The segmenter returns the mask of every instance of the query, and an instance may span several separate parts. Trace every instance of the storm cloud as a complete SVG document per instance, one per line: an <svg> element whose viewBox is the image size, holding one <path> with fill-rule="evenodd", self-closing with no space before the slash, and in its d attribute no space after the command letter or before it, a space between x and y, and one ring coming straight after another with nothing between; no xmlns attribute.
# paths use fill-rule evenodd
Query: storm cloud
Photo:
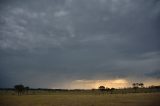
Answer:
<svg viewBox="0 0 160 106"><path fill-rule="evenodd" d="M26 0L0 0L0 87L11 87L15 84L22 83L34 87L44 87L65 88L69 87L65 84L75 80L105 80L117 78L124 78L130 80L137 80L142 81L150 77L154 78L154 74L148 74L160 69L160 0ZM159 76L155 78L159 78Z"/></svg>

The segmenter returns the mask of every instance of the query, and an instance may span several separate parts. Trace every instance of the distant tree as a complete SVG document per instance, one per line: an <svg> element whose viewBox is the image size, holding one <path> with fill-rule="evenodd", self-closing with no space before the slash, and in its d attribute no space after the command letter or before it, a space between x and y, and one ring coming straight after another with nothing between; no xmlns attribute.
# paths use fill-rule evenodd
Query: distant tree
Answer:
<svg viewBox="0 0 160 106"><path fill-rule="evenodd" d="M160 84L159 86L155 86L153 85L148 87L150 88L148 89L160 89Z"/></svg>
<svg viewBox="0 0 160 106"><path fill-rule="evenodd" d="M135 89L135 93L137 91L139 84L138 83L134 83L132 84L134 91Z"/></svg>
<svg viewBox="0 0 160 106"><path fill-rule="evenodd" d="M16 85L14 86L15 90L18 94L19 95L21 95L24 91L25 89L23 85L21 83L20 85Z"/></svg>
<svg viewBox="0 0 160 106"><path fill-rule="evenodd" d="M95 91L97 89L92 88L91 91Z"/></svg>
<svg viewBox="0 0 160 106"><path fill-rule="evenodd" d="M98 90L99 89L101 91L105 91L105 87L103 86L99 86Z"/></svg>
<svg viewBox="0 0 160 106"><path fill-rule="evenodd" d="M144 88L144 84L143 83L139 83L139 87L142 88Z"/></svg>
<svg viewBox="0 0 160 106"><path fill-rule="evenodd" d="M106 87L105 89L106 91L110 91L110 88Z"/></svg>
<svg viewBox="0 0 160 106"><path fill-rule="evenodd" d="M112 95L113 93L113 92L115 89L116 88L111 88L110 91Z"/></svg>
<svg viewBox="0 0 160 106"><path fill-rule="evenodd" d="M133 88L134 90L135 88L135 92L136 92L138 88L143 88L144 86L144 84L142 83L134 83L132 84Z"/></svg>

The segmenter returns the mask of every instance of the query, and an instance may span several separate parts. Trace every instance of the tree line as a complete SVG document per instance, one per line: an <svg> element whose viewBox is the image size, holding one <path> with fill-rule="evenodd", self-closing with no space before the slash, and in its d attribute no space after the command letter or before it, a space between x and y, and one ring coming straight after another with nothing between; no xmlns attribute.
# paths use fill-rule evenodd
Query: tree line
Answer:
<svg viewBox="0 0 160 106"><path fill-rule="evenodd" d="M28 93L28 90L31 89L27 86L26 88L24 85L20 84L19 85L15 85L14 88L16 93L17 92L18 95L21 95L25 93Z"/></svg>
<svg viewBox="0 0 160 106"><path fill-rule="evenodd" d="M26 87L22 84L17 84L19 85L15 85L14 88L14 89L17 94L17 95L28 94L29 90L32 91L40 90L41 91L85 91L87 90L73 89L75 90L60 89L44 89L40 88L36 89L31 89L30 87L26 86ZM145 88L143 83L133 83L131 88L126 88L129 89L133 89L135 93L136 93L138 89L158 89L158 93L160 90L160 86L151 86L147 88ZM115 90L119 90L115 88L109 88L102 85L100 86L96 89L89 90L92 91L100 91L102 93L107 92L113 94ZM125 90L125 88L124 88L120 90Z"/></svg>

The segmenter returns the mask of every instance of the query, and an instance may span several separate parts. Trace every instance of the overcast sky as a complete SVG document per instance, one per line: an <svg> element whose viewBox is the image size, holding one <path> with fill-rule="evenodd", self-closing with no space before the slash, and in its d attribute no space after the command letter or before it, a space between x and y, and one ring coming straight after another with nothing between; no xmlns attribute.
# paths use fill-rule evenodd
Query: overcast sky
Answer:
<svg viewBox="0 0 160 106"><path fill-rule="evenodd" d="M71 85L78 81L87 81L106 80L123 79L134 82L138 81L140 82L152 80L160 80L160 0L0 0L0 87L12 87L16 84L23 84L31 87L68 88L75 88Z"/></svg>

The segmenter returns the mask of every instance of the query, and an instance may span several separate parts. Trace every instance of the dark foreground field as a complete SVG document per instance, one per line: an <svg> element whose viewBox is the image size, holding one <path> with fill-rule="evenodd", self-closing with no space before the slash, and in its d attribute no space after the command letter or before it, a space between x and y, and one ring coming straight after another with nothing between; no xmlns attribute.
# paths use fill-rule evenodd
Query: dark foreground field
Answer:
<svg viewBox="0 0 160 106"><path fill-rule="evenodd" d="M80 95L67 94L45 95L24 95L20 96L14 95L0 95L0 106L160 106L160 93L134 93L132 94L111 94L103 95L105 94L99 95L84 95L86 94Z"/></svg>

